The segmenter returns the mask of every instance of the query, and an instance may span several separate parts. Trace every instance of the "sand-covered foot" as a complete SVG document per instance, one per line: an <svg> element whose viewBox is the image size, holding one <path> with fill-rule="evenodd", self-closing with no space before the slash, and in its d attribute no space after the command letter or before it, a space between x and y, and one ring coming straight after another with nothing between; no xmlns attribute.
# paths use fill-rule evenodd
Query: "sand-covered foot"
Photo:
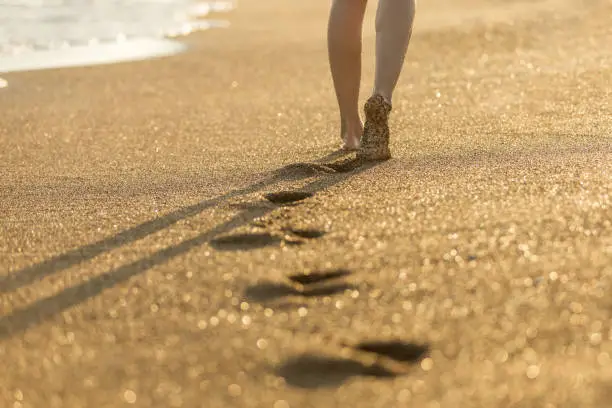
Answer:
<svg viewBox="0 0 612 408"><path fill-rule="evenodd" d="M391 111L391 105L380 95L373 95L366 103L364 109L366 118L365 125L360 147L357 154L358 158L365 161L373 161L388 160L391 156L389 146L389 140L390 134L388 124L388 117Z"/></svg>

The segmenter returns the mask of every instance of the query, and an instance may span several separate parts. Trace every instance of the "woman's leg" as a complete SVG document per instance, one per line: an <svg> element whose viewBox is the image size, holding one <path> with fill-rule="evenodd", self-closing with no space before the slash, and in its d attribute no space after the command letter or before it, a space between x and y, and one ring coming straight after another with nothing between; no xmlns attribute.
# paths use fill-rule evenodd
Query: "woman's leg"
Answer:
<svg viewBox="0 0 612 408"><path fill-rule="evenodd" d="M379 0L376 18L376 69L373 95L381 95L391 105L392 96L403 66L405 57L411 37L416 5L416 0Z"/></svg>
<svg viewBox="0 0 612 408"><path fill-rule="evenodd" d="M341 136L344 142L344 146L349 149L357 149L362 134L363 126L359 115L358 102L361 74L361 60L362 26L367 0L334 0L331 9L328 27L328 44L329 60L336 94L340 110L341 128Z"/></svg>
<svg viewBox="0 0 612 408"><path fill-rule="evenodd" d="M376 67L374 88L372 97L366 102L365 109L366 121L358 157L365 160L385 160L390 158L388 118L391 108L393 93L403 66L405 56L411 36L416 6L416 0L379 0L376 19Z"/></svg>

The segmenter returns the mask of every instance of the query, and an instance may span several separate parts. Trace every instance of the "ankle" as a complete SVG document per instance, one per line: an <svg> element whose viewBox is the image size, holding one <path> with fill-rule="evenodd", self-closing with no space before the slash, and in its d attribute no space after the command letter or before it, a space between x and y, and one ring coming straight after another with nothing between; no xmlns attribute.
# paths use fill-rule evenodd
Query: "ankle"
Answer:
<svg viewBox="0 0 612 408"><path fill-rule="evenodd" d="M390 106L392 106L392 97L390 94L383 92L378 91L374 91L371 96L371 98L378 96L382 97L385 103L386 103Z"/></svg>
<svg viewBox="0 0 612 408"><path fill-rule="evenodd" d="M349 135L360 134L363 130L363 125L361 121L362 120L354 120L356 121L346 122L343 127L344 133Z"/></svg>

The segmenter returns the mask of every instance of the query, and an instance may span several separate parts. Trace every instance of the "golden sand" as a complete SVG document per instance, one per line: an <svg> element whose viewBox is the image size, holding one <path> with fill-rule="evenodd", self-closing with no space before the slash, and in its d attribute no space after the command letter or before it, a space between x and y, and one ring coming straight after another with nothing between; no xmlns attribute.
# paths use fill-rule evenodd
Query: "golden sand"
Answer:
<svg viewBox="0 0 612 408"><path fill-rule="evenodd" d="M610 1L586 0L579 9L565 0L533 2L468 0L420 2L413 41L391 115L391 160L382 164L340 169L328 166L339 143L337 115L325 51L326 2L260 0L242 3L228 16L232 27L189 36L190 52L170 58L107 66L4 75L10 86L0 92L0 362L0 406L10 407L336 407L609 407L612 372L612 328L609 322L612 267L612 157L610 101L611 61ZM373 6L365 28L363 100L368 96L373 72ZM279 191L308 192L314 196L291 203L272 203L264 195Z"/></svg>

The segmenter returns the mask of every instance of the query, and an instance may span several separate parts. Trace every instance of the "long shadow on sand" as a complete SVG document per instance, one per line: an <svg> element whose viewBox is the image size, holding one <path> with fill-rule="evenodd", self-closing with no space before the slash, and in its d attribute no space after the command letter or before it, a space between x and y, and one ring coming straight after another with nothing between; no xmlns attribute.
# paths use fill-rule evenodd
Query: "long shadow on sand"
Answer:
<svg viewBox="0 0 612 408"><path fill-rule="evenodd" d="M355 162L349 160L345 162L327 165L320 163L343 157L341 152L333 152L310 163L297 163L288 165L271 172L270 176L249 186L231 191L226 194L185 207L179 209L159 218L154 219L133 227L101 240L74 249L5 276L0 276L0 294L10 292L38 280L92 259L99 255L124 245L137 241L171 226L182 220L195 216L206 210L233 198L257 192L280 181L287 180L297 180L309 177L328 174L349 173L341 180L333 181L330 186L349 177L352 171L359 172ZM311 193L330 187L316 182L308 186L312 189ZM360 169L364 170L372 166L365 166Z"/></svg>
<svg viewBox="0 0 612 408"><path fill-rule="evenodd" d="M323 175L301 189L313 194L326 189L373 167L376 163L362 164L353 160L346 160L338 164L297 163L276 170L267 178L244 188L235 190L221 196L179 209L163 217L152 220L121 232L115 235L70 251L0 278L0 294L12 291L38 280L89 260L103 253L138 240L164 229L182 220L196 215L229 199L259 191L280 181L294 180ZM181 243L158 251L149 256L123 266L108 271L76 286L71 287L0 318L0 339L16 334L51 318L67 309L95 296L110 288L188 251L250 222L276 209L276 207L255 207L246 209L228 221Z"/></svg>
<svg viewBox="0 0 612 408"><path fill-rule="evenodd" d="M271 172L270 176L249 186L231 191L226 194L185 207L181 208L162 217L151 220L101 240L74 249L44 261L0 277L0 294L11 292L30 283L87 261L121 246L137 241L173 225L180 221L197 215L228 200L244 195L257 192L282 180L297 180L309 177L329 174L335 176L327 180L332 184L319 186L316 181L311 187L313 193L317 188L323 189L341 181L353 174L368 168L355 169L352 161L329 163L327 162L343 158L344 152L336 151L311 162L291 164ZM527 160L531 161L542 155L561 155L599 151L610 152L610 145L598 141L592 146L580 146L568 148L540 149L529 151L523 149L510 152L500 152L481 150L475 150L462 155L431 155L420 157L414 168L418 172L419 168L428 169L435 167L443 170L447 167L463 167L479 162L502 162L511 159L519 162ZM342 177L337 173L346 173Z"/></svg>

